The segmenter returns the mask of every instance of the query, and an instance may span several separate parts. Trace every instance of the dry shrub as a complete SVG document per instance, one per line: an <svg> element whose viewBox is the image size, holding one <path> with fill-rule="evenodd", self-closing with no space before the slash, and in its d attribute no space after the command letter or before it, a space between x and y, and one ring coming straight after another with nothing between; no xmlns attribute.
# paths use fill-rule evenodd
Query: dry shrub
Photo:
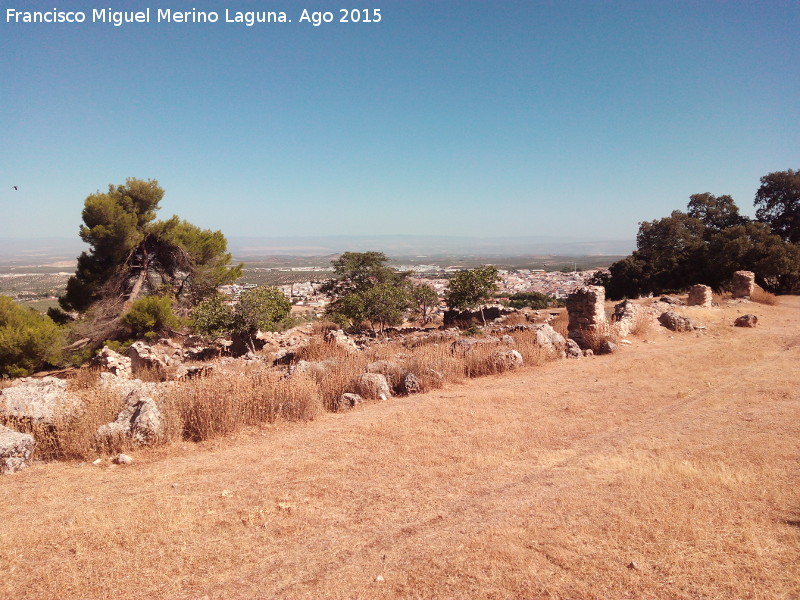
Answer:
<svg viewBox="0 0 800 600"><path fill-rule="evenodd" d="M757 286L753 289L753 292L750 297L751 301L761 304L773 306L777 304L777 296Z"/></svg>
<svg viewBox="0 0 800 600"><path fill-rule="evenodd" d="M78 459L85 460L95 456L104 449L97 439L95 433L101 425L114 421L122 406L121 399L118 392L90 383L87 376L85 387L78 389L74 388L70 391L82 401L82 410L74 416L56 415L52 423L33 422L27 419L6 419L4 424L20 432L32 434L36 441L33 457L44 460L63 460ZM124 448L113 448L118 451Z"/></svg>
<svg viewBox="0 0 800 600"><path fill-rule="evenodd" d="M502 350L511 350L506 345L501 346L492 344L477 344L470 348L463 354L464 372L467 377L474 378L505 372L509 368L508 363L502 360L498 360L497 353Z"/></svg>
<svg viewBox="0 0 800 600"><path fill-rule="evenodd" d="M517 311L508 315L503 318L503 325L509 325L528 324L531 322L528 318L527 313Z"/></svg>
<svg viewBox="0 0 800 600"><path fill-rule="evenodd" d="M162 407L167 425L165 439L188 439L197 441L209 439L235 432L243 427L274 422L279 419L290 421L306 421L315 419L322 410L321 394L318 386L308 374L300 373L282 380L277 373L268 371L250 374L240 373L234 376L227 374L216 375L175 386L167 393L162 403Z"/></svg>
<svg viewBox="0 0 800 600"><path fill-rule="evenodd" d="M462 360L451 353L449 344L437 343L417 347L403 362L404 366L419 379L423 392L443 387L446 382L460 382L464 376L464 366Z"/></svg>
<svg viewBox="0 0 800 600"><path fill-rule="evenodd" d="M75 370L67 380L68 385L67 388L70 391L84 390L91 389L98 387L100 380L99 376L101 371L94 367L83 367Z"/></svg>
<svg viewBox="0 0 800 600"><path fill-rule="evenodd" d="M713 291L712 294L712 305L720 305L724 301L732 298L732 294L730 292L720 291Z"/></svg>
<svg viewBox="0 0 800 600"><path fill-rule="evenodd" d="M295 356L296 360L305 360L311 362L321 361L333 358L338 360L348 357L352 352L332 341L327 341L321 336L314 336L309 339L307 343L298 350Z"/></svg>
<svg viewBox="0 0 800 600"><path fill-rule="evenodd" d="M336 358L323 368L308 374L316 382L325 409L330 411L335 410L336 404L342 393L354 391L356 381L365 370L367 358L363 353L352 353L344 352L344 354Z"/></svg>
<svg viewBox="0 0 800 600"><path fill-rule="evenodd" d="M554 330L563 336L563 337L568 338L568 330L569 318L568 314L565 309L564 311L559 313L550 323Z"/></svg>
<svg viewBox="0 0 800 600"><path fill-rule="evenodd" d="M603 346L605 342L617 343L619 339L619 333L614 324L607 320L591 329L586 329L582 332L586 347L590 349L597 354Z"/></svg>
<svg viewBox="0 0 800 600"><path fill-rule="evenodd" d="M654 319L650 311L640 305L633 318L633 321L629 329L631 335L639 337L643 337L652 333L655 328L655 324Z"/></svg>
<svg viewBox="0 0 800 600"><path fill-rule="evenodd" d="M554 360L562 355L563 347L558 348L552 353L536 343L535 331L519 331L511 334L515 341L513 348L519 351L523 358L525 365L541 365L550 360Z"/></svg>
<svg viewBox="0 0 800 600"><path fill-rule="evenodd" d="M327 320L317 320L312 322L311 328L313 336L314 335L324 336L327 333L334 330L340 329L339 325L331 321Z"/></svg>

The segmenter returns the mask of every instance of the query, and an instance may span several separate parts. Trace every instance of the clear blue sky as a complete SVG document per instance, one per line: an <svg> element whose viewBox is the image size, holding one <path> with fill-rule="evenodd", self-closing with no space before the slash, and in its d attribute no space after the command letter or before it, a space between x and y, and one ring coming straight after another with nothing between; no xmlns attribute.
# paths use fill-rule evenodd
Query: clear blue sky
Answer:
<svg viewBox="0 0 800 600"><path fill-rule="evenodd" d="M197 1L159 0L118 3L2 1L0 20L0 237L76 236L85 196L128 177L157 178L166 192L161 211L234 236L402 234L563 236L572 239L633 239L639 223L684 208L691 193L731 194L748 215L762 174L800 166L800 4L796 2L593 2L372 0L356 6L381 10L381 23L311 25L298 22L302 9L336 11L348 2ZM85 10L86 24L7 24L7 9L51 11ZM92 8L152 9L151 24L90 24ZM222 23L225 10L284 10L293 23L245 25ZM157 8L192 9L219 12L218 24L155 23Z"/></svg>

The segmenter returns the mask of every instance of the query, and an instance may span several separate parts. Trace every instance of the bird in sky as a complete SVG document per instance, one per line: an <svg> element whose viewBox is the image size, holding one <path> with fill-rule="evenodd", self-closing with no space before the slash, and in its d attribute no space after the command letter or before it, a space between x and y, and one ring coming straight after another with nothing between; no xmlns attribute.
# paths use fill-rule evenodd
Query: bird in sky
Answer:
<svg viewBox="0 0 800 600"><path fill-rule="evenodd" d="M18 186L12 186L14 190L18 190Z"/></svg>

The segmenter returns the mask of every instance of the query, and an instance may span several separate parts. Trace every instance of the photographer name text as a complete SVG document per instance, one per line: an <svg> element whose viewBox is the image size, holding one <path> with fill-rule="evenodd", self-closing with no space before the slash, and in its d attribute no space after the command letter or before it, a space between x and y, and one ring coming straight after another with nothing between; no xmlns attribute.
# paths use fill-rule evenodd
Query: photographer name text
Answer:
<svg viewBox="0 0 800 600"><path fill-rule="evenodd" d="M5 22L13 24L69 24L102 23L118 27L130 25L156 23L183 24L235 24L251 27L262 24L300 23L318 27L322 25L334 23L353 24L374 24L382 21L381 9L355 9L343 8L332 11L311 11L306 8L291 14L283 11L240 11L227 8L223 11L200 11L195 9L180 11L167 8L148 8L136 11L114 10L110 8L94 9L87 11L63 11L56 8L46 11L25 11L8 8L5 12Z"/></svg>

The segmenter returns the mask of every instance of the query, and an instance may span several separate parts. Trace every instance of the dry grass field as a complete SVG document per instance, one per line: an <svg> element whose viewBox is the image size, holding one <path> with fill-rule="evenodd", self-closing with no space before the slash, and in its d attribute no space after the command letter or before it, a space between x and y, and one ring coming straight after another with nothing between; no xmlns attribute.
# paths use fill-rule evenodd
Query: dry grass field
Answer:
<svg viewBox="0 0 800 600"><path fill-rule="evenodd" d="M266 598L757 599L800 598L800 297L784 297L775 305L749 304L713 309L684 309L709 327L702 333L673 334L657 328L641 332L616 354L579 360L546 362L506 374L471 379L423 394L364 405L348 413L324 413L311 422L275 422L199 443L178 442L136 453L131 466L69 462L40 463L0 481L0 598L228 599ZM732 319L747 311L760 316L756 329L732 328Z"/></svg>

